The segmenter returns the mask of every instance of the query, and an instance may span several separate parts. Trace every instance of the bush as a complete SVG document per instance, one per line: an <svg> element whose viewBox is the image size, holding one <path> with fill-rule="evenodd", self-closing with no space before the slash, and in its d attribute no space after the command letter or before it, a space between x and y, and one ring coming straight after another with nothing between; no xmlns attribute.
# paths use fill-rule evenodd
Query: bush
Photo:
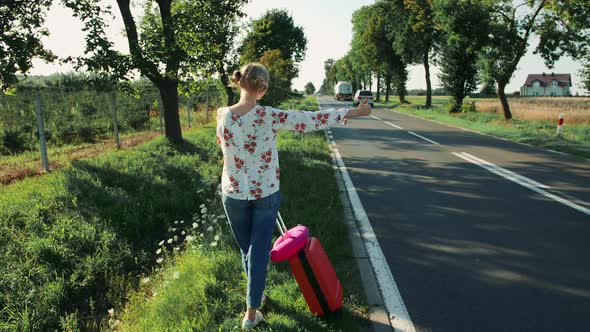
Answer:
<svg viewBox="0 0 590 332"><path fill-rule="evenodd" d="M26 150L27 145L27 141L25 136L22 132L15 130L6 130L0 133L0 154L3 155L17 153L21 152Z"/></svg>
<svg viewBox="0 0 590 332"><path fill-rule="evenodd" d="M461 112L464 113L468 113L475 112L477 111L476 104L476 103L472 101L473 102L464 102L462 106L461 107Z"/></svg>
<svg viewBox="0 0 590 332"><path fill-rule="evenodd" d="M121 113L121 123L126 127L138 131L146 129L148 126L150 118L148 112L149 104L141 105L144 107L138 108L132 108L124 109Z"/></svg>

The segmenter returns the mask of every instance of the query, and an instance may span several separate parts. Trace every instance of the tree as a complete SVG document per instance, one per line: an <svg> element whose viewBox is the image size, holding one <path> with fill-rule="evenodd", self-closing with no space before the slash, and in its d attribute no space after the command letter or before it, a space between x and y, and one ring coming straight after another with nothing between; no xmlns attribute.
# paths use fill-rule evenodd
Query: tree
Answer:
<svg viewBox="0 0 590 332"><path fill-rule="evenodd" d="M294 65L290 59L285 59L281 51L279 50L269 50L262 55L259 60L269 71L270 81L269 87L261 102L268 105L278 105L283 101L291 97L291 80L296 74Z"/></svg>
<svg viewBox="0 0 590 332"><path fill-rule="evenodd" d="M250 29L238 50L241 54L240 59L241 64L256 61L260 62L268 68L270 75L271 83L263 102L268 104L275 105L289 98L291 90L291 82L298 74L297 63L304 59L307 41L301 27L296 26L291 16L284 10L273 9L268 11L260 18L252 22Z"/></svg>
<svg viewBox="0 0 590 332"><path fill-rule="evenodd" d="M509 121L512 117L507 97L504 90L518 67L519 62L526 53L532 36L536 34L541 38L536 50L545 60L550 68L558 58L567 53L576 58L590 60L590 3L586 1L568 1L540 0L515 2L510 0L496 1L491 10L491 32L489 45L484 48L481 59L481 67L486 75L497 82L497 95L501 103L505 119ZM521 8L526 8L526 14L520 15Z"/></svg>
<svg viewBox="0 0 590 332"><path fill-rule="evenodd" d="M301 62L305 56L307 45L307 40L301 27L296 26L293 19L286 10L273 9L266 12L261 18L254 20L251 24L251 28L239 49L242 64L257 60L266 52L270 50L279 50L283 59L288 59L295 63Z"/></svg>
<svg viewBox="0 0 590 332"><path fill-rule="evenodd" d="M536 52L541 54L548 66L552 67L555 62L562 56L566 54L584 63L584 68L580 71L582 87L590 92L590 2L586 1L551 1L543 12L542 19L536 31L540 37L540 41L538 46Z"/></svg>
<svg viewBox="0 0 590 332"><path fill-rule="evenodd" d="M164 108L165 129L166 137L175 144L180 144L182 140L178 110L178 85L181 78L191 78L200 73L209 73L222 58L225 51L223 40L231 30L231 22L241 15L241 7L246 1L219 0L214 3L203 0L194 1L186 0L155 0L158 8L151 1L147 3L144 16L140 24L140 32L139 37L136 24L130 9L130 0L116 0L126 28L133 66L152 81L159 89ZM161 68L165 68L162 73Z"/></svg>
<svg viewBox="0 0 590 332"><path fill-rule="evenodd" d="M434 46L439 43L441 34L438 30L434 19L433 0L404 0L407 16L410 22L413 33L412 43L412 47L421 57L421 62L425 68L426 91L426 101L425 106L429 109L432 105L432 87L430 73L430 63L432 59Z"/></svg>
<svg viewBox="0 0 590 332"><path fill-rule="evenodd" d="M316 89L312 82L308 82L305 86L305 93L309 95L313 95L315 93Z"/></svg>
<svg viewBox="0 0 590 332"><path fill-rule="evenodd" d="M18 73L25 74L32 68L32 59L37 58L50 62L55 60L56 56L42 45L41 39L49 34L47 29L43 28L45 15L51 5L52 0L27 1L13 1L3 2L0 6L0 83L2 90L7 89L17 82L17 77Z"/></svg>
<svg viewBox="0 0 590 332"><path fill-rule="evenodd" d="M406 84L408 78L408 74L403 56L394 46L396 42L394 35L391 30L395 29L392 22L391 5L385 2L377 2L374 6L365 30L364 37L372 43L372 51L377 58L375 61L380 64L379 71L384 73L385 83L385 90L386 94L385 99L388 102L392 83L401 104L405 102Z"/></svg>
<svg viewBox="0 0 590 332"><path fill-rule="evenodd" d="M450 108L451 113L460 111L465 97L477 88L478 78L478 72L477 61L481 50L487 41L489 30L489 10L482 1L470 0L434 0L435 18L444 34L444 43L442 43L439 63L441 70L440 79L443 86L453 98Z"/></svg>

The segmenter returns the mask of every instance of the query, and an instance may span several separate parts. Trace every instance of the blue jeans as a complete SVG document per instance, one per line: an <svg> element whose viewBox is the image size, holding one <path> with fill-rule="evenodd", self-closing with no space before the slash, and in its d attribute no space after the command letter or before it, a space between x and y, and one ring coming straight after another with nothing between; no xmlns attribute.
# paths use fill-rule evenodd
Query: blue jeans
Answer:
<svg viewBox="0 0 590 332"><path fill-rule="evenodd" d="M259 308L265 286L266 280L267 267L269 263L272 239L275 223L281 200L281 193L278 191L263 198L255 200L242 200L236 199L223 195L222 200L225 212L234 237L241 251L243 267L247 276L247 305L251 308Z"/></svg>

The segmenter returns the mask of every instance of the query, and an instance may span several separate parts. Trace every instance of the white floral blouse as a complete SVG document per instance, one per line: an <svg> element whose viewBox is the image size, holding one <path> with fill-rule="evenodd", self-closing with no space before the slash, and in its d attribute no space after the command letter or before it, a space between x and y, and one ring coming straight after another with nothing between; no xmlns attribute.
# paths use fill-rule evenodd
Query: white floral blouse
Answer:
<svg viewBox="0 0 590 332"><path fill-rule="evenodd" d="M303 111L288 111L262 106L255 106L252 110L240 116L233 114L229 107L225 107L217 109L217 126L216 130L217 140L223 150L224 164L221 184L223 193L232 198L244 200L253 200L262 198L272 194L279 190L280 173L277 146L277 131L282 130L293 130L301 133L325 129L343 120L349 109L328 109L315 112Z"/></svg>

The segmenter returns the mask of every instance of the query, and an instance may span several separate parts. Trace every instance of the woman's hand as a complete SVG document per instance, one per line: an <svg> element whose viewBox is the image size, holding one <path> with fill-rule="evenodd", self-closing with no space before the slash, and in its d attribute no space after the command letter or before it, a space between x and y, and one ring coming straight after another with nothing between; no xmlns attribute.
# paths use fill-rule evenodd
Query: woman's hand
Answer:
<svg viewBox="0 0 590 332"><path fill-rule="evenodd" d="M346 118L357 117L362 116L366 116L371 114L372 109L368 102L368 98L364 98L361 102L357 107L350 110L345 117Z"/></svg>

